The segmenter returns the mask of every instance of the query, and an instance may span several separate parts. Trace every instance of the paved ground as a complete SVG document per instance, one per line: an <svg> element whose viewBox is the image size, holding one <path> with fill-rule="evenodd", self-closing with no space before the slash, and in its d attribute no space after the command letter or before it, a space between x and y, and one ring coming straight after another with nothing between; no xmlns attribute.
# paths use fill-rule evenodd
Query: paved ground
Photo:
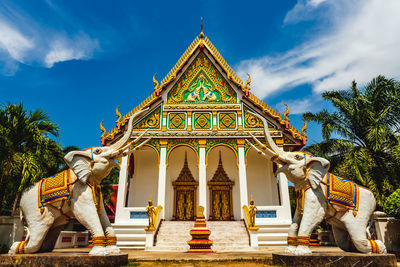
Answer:
<svg viewBox="0 0 400 267"><path fill-rule="evenodd" d="M261 259L268 258L272 257L272 253L279 253L284 251L284 247L262 247L255 251L231 252L225 252L209 253L201 254L178 252L152 252L141 250L122 250L121 253L128 253L129 259L139 261L144 261L167 260L173 261L186 260L202 260L206 261L215 260L227 260L250 259ZM343 252L337 247L322 247L312 247L312 251L317 252L335 252L339 253ZM59 252L86 252L90 250L89 248L75 248L73 249L59 249L53 250Z"/></svg>

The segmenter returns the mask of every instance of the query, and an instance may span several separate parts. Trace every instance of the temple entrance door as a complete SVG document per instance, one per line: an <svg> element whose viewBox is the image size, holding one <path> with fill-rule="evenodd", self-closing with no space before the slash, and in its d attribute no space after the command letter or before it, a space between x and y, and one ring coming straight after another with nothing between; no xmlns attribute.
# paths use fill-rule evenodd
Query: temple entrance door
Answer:
<svg viewBox="0 0 400 267"><path fill-rule="evenodd" d="M198 184L195 180L188 166L186 152L185 157L184 165L177 179L172 183L174 188L174 199L173 220L188 221L195 219L196 201L196 193Z"/></svg>
<svg viewBox="0 0 400 267"><path fill-rule="evenodd" d="M212 179L208 183L210 195L210 213L209 220L216 220L225 221L234 220L233 212L232 191L232 187L235 183L229 179L222 166L221 154L220 153L218 167Z"/></svg>

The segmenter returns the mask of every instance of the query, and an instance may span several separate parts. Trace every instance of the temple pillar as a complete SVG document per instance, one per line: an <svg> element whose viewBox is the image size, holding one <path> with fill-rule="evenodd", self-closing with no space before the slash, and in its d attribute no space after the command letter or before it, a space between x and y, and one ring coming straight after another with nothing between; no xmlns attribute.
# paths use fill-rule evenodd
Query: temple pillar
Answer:
<svg viewBox="0 0 400 267"><path fill-rule="evenodd" d="M203 206L205 210L204 213L205 218L208 218L207 212L208 208L207 203L207 191L206 170L206 152L205 147L206 143L206 139L200 139L199 142L199 206Z"/></svg>
<svg viewBox="0 0 400 267"><path fill-rule="evenodd" d="M237 139L238 149L238 157L239 177L239 185L240 195L241 219L244 219L243 209L241 208L245 205L248 205L247 181L246 169L245 158L245 152L244 148L245 140L243 139Z"/></svg>
<svg viewBox="0 0 400 267"><path fill-rule="evenodd" d="M160 145L159 166L158 187L158 196L157 201L158 201L157 205L161 205L162 206L161 215L160 213L161 219L165 219L165 207L166 177L166 164L167 156L166 149L168 141L166 140L160 140Z"/></svg>
<svg viewBox="0 0 400 267"><path fill-rule="evenodd" d="M119 221L123 221L124 219L122 216L122 211L125 205L126 193L127 186L126 185L128 177L128 160L129 156L123 156L121 160L121 164L119 176L118 190L117 197L116 209L115 218L115 222Z"/></svg>

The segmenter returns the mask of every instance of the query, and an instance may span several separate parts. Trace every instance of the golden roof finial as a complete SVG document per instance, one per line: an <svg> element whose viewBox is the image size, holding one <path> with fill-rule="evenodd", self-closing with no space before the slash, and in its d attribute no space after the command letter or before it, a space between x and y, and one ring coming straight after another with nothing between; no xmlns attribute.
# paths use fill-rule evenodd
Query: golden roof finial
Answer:
<svg viewBox="0 0 400 267"><path fill-rule="evenodd" d="M247 93L249 90L250 92L250 89L251 77L249 73L247 73L248 77L248 78L244 86L243 91Z"/></svg>
<svg viewBox="0 0 400 267"><path fill-rule="evenodd" d="M203 24L203 17L201 17L201 31L199 35L200 39L204 39Z"/></svg>
<svg viewBox="0 0 400 267"><path fill-rule="evenodd" d="M122 116L120 112L119 113L119 109L120 105L118 105L116 109L116 115L117 119L116 123L119 124L122 120Z"/></svg>
<svg viewBox="0 0 400 267"><path fill-rule="evenodd" d="M283 104L286 106L286 111L285 109L283 121L288 122L286 123L290 122L290 119L288 118L289 112L289 106L287 104Z"/></svg>
<svg viewBox="0 0 400 267"><path fill-rule="evenodd" d="M307 133L306 135L307 129L307 122L303 117L304 124L301 130L301 134L303 137L307 137Z"/></svg>
<svg viewBox="0 0 400 267"><path fill-rule="evenodd" d="M156 78L157 73L155 73L153 77L154 89L154 91L159 92L159 83L156 79L155 76Z"/></svg>
<svg viewBox="0 0 400 267"><path fill-rule="evenodd" d="M104 119L103 119L100 124L100 128L101 132L102 133L101 138L104 139L106 135L106 130L103 125Z"/></svg>

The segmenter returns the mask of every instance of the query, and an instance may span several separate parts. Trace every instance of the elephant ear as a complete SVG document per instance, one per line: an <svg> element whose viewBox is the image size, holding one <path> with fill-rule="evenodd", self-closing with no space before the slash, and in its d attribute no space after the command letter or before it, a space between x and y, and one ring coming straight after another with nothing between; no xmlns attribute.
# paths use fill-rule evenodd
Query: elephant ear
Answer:
<svg viewBox="0 0 400 267"><path fill-rule="evenodd" d="M325 167L327 166L324 167L322 163L318 161L313 161L308 164L307 165L308 178L310 182L310 184L313 190L316 190L320 184L323 178L329 169L329 166Z"/></svg>
<svg viewBox="0 0 400 267"><path fill-rule="evenodd" d="M76 175L81 182L86 183L91 173L90 168L90 160L91 160L87 153L83 151L70 151L64 158L64 159L67 164L72 170Z"/></svg>

